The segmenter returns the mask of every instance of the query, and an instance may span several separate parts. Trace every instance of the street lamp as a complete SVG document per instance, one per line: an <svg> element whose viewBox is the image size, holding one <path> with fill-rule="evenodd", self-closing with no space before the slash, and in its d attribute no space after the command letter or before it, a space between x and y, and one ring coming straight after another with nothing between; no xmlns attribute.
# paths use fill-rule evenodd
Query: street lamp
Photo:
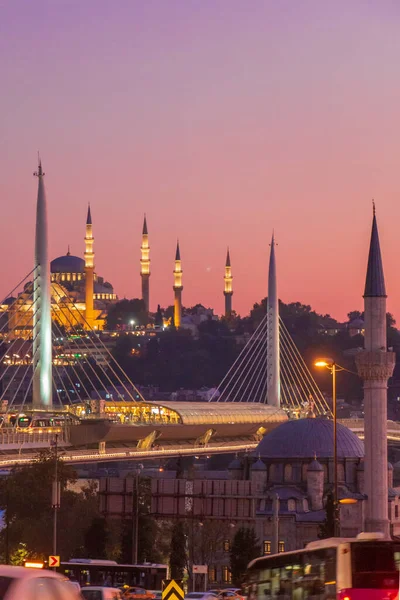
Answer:
<svg viewBox="0 0 400 600"><path fill-rule="evenodd" d="M135 322L132 318L130 321L131 330L133 330L134 324L135 326Z"/></svg>
<svg viewBox="0 0 400 600"><path fill-rule="evenodd" d="M129 474L132 478L132 564L134 565L138 563L138 538L139 516L139 476L143 468L143 464L138 464L138 465L134 472Z"/></svg>
<svg viewBox="0 0 400 600"><path fill-rule="evenodd" d="M314 363L316 367L323 368L327 368L330 372L332 376L332 393L333 415L333 419L334 429L333 433L334 443L333 453L334 467L334 536L337 537L339 533L338 514L339 507L338 500L338 471L337 448L337 405L336 382L336 375L337 371L346 370L338 365L332 358L323 358L323 359L319 359Z"/></svg>

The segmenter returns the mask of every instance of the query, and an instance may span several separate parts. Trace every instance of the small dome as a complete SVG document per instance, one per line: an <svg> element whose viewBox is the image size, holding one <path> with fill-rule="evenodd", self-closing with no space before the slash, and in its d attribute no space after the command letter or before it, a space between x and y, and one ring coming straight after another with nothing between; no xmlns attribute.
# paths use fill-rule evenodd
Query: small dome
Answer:
<svg viewBox="0 0 400 600"><path fill-rule="evenodd" d="M243 467L242 462L238 457L234 457L236 458L232 460L228 466L228 469L231 470L241 470Z"/></svg>
<svg viewBox="0 0 400 600"><path fill-rule="evenodd" d="M94 283L94 292L97 293L112 294L113 292L113 288L111 284L107 282L103 283L99 283L98 281Z"/></svg>
<svg viewBox="0 0 400 600"><path fill-rule="evenodd" d="M51 273L85 273L85 262L81 257L73 256L68 254L54 259L50 264Z"/></svg>
<svg viewBox="0 0 400 600"><path fill-rule="evenodd" d="M323 468L316 458L308 465L307 470L308 471L318 472L323 471Z"/></svg>
<svg viewBox="0 0 400 600"><path fill-rule="evenodd" d="M268 458L311 458L316 455L320 458L329 458L333 456L333 421L321 418L305 418L301 419L290 420L283 423L264 436L253 455ZM350 429L337 422L337 458L364 458L364 444Z"/></svg>
<svg viewBox="0 0 400 600"><path fill-rule="evenodd" d="M364 323L363 319L359 318L355 319L353 319L348 325L349 328L359 329L363 329L364 327Z"/></svg>
<svg viewBox="0 0 400 600"><path fill-rule="evenodd" d="M267 469L267 468L264 462L263 462L260 457L252 466L251 469L253 471L266 471Z"/></svg>

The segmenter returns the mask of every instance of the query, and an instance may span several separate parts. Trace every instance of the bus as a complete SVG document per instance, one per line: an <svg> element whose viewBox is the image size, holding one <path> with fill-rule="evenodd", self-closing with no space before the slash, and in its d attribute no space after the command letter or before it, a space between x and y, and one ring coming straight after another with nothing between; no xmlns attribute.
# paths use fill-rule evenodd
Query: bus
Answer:
<svg viewBox="0 0 400 600"><path fill-rule="evenodd" d="M354 538L334 538L311 542L302 550L282 553L258 558L249 563L247 572L248 600L399 600L399 592L400 542L386 541L380 533L368 534L364 533Z"/></svg>
<svg viewBox="0 0 400 600"><path fill-rule="evenodd" d="M72 581L77 581L82 587L87 585L115 587L130 586L138 586L152 590L162 590L162 580L168 579L168 566L163 564L144 563L139 565L123 564L119 564L115 561L109 560L78 558L72 558L70 561L61 563L57 571L65 575Z"/></svg>

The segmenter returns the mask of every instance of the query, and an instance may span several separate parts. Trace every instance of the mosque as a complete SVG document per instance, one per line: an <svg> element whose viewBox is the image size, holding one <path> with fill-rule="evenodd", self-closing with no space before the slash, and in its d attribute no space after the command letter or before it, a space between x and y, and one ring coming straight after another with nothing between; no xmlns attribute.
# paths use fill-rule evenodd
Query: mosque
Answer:
<svg viewBox="0 0 400 600"><path fill-rule="evenodd" d="M91 209L89 204L87 215L84 258L70 254L69 246L66 254L53 259L50 263L51 297L52 319L67 329L78 326L88 330L100 330L104 328L108 309L111 304L117 302L118 298L111 283L107 281L95 271L94 258L94 242ZM17 298L10 296L0 306L0 329L6 324L5 331L9 340L16 338L28 339L32 337L33 325L33 282L29 281ZM150 249L146 214L143 221L140 268L142 300L148 313L150 302ZM183 288L182 279L183 275L179 244L178 240L176 250L173 274L174 308L174 323L176 327L190 328L182 314L182 294ZM225 317L229 318L232 312L232 298L233 292L230 256L228 248L226 259L224 279Z"/></svg>
<svg viewBox="0 0 400 600"><path fill-rule="evenodd" d="M364 384L364 443L347 427L337 422L336 445L334 423L331 419L316 418L311 412L307 418L285 421L265 434L255 451L229 459L226 455L215 455L203 460L199 458L172 459L157 472L151 472L151 514L161 522L186 522L192 541L192 559L195 564L209 564L208 579L214 585L230 584L230 549L236 532L240 527L253 528L264 554L298 549L317 539L326 520L328 498L332 497L337 510L336 530L340 537L354 537L362 531L381 533L385 539L400 538L400 488L395 488L393 482L393 468L387 459L387 385L395 364L395 354L387 349L386 328L386 291L376 218L374 209L366 279L364 291L365 323L365 347L355 356L358 373ZM121 507L128 504L125 477L100 479L101 510L109 518L121 518ZM276 287L274 261L272 261L271 281Z"/></svg>
<svg viewBox="0 0 400 600"><path fill-rule="evenodd" d="M50 286L52 317L58 324L66 329L79 326L85 329L103 330L109 305L119 300L111 284L95 272L95 262L93 228L90 205L87 212L84 259L70 254L69 248L66 255L55 258L50 264ZM32 337L33 325L33 281L25 284L23 291L17 298L9 297L0 307L0 321L1 325L8 319L8 339L19 337L25 339Z"/></svg>

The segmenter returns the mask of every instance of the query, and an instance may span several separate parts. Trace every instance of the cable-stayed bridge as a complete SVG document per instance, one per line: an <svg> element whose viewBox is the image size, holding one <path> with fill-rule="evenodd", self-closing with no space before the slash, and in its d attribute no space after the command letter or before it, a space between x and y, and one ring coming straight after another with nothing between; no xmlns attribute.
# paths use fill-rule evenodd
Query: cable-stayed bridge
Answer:
<svg viewBox="0 0 400 600"><path fill-rule="evenodd" d="M65 460L80 462L141 459L145 456L171 456L183 454L243 451L253 449L266 432L288 418L322 416L330 419L330 408L279 316L274 241L272 237L269 271L267 313L246 345L208 402L166 402L148 401L115 361L101 334L93 325L93 293L89 302L87 292L93 279L93 261L90 210L88 216L86 264L86 304L82 306L65 285L50 280L47 241L46 201L41 164L39 164L35 255L34 268L7 296L1 306L6 307L0 315L0 334L4 353L0 373L0 467L31 461L37 449L47 447L56 440L65 449ZM400 434L395 423L390 431L394 440L400 439ZM355 422L353 428L362 437L363 423Z"/></svg>

